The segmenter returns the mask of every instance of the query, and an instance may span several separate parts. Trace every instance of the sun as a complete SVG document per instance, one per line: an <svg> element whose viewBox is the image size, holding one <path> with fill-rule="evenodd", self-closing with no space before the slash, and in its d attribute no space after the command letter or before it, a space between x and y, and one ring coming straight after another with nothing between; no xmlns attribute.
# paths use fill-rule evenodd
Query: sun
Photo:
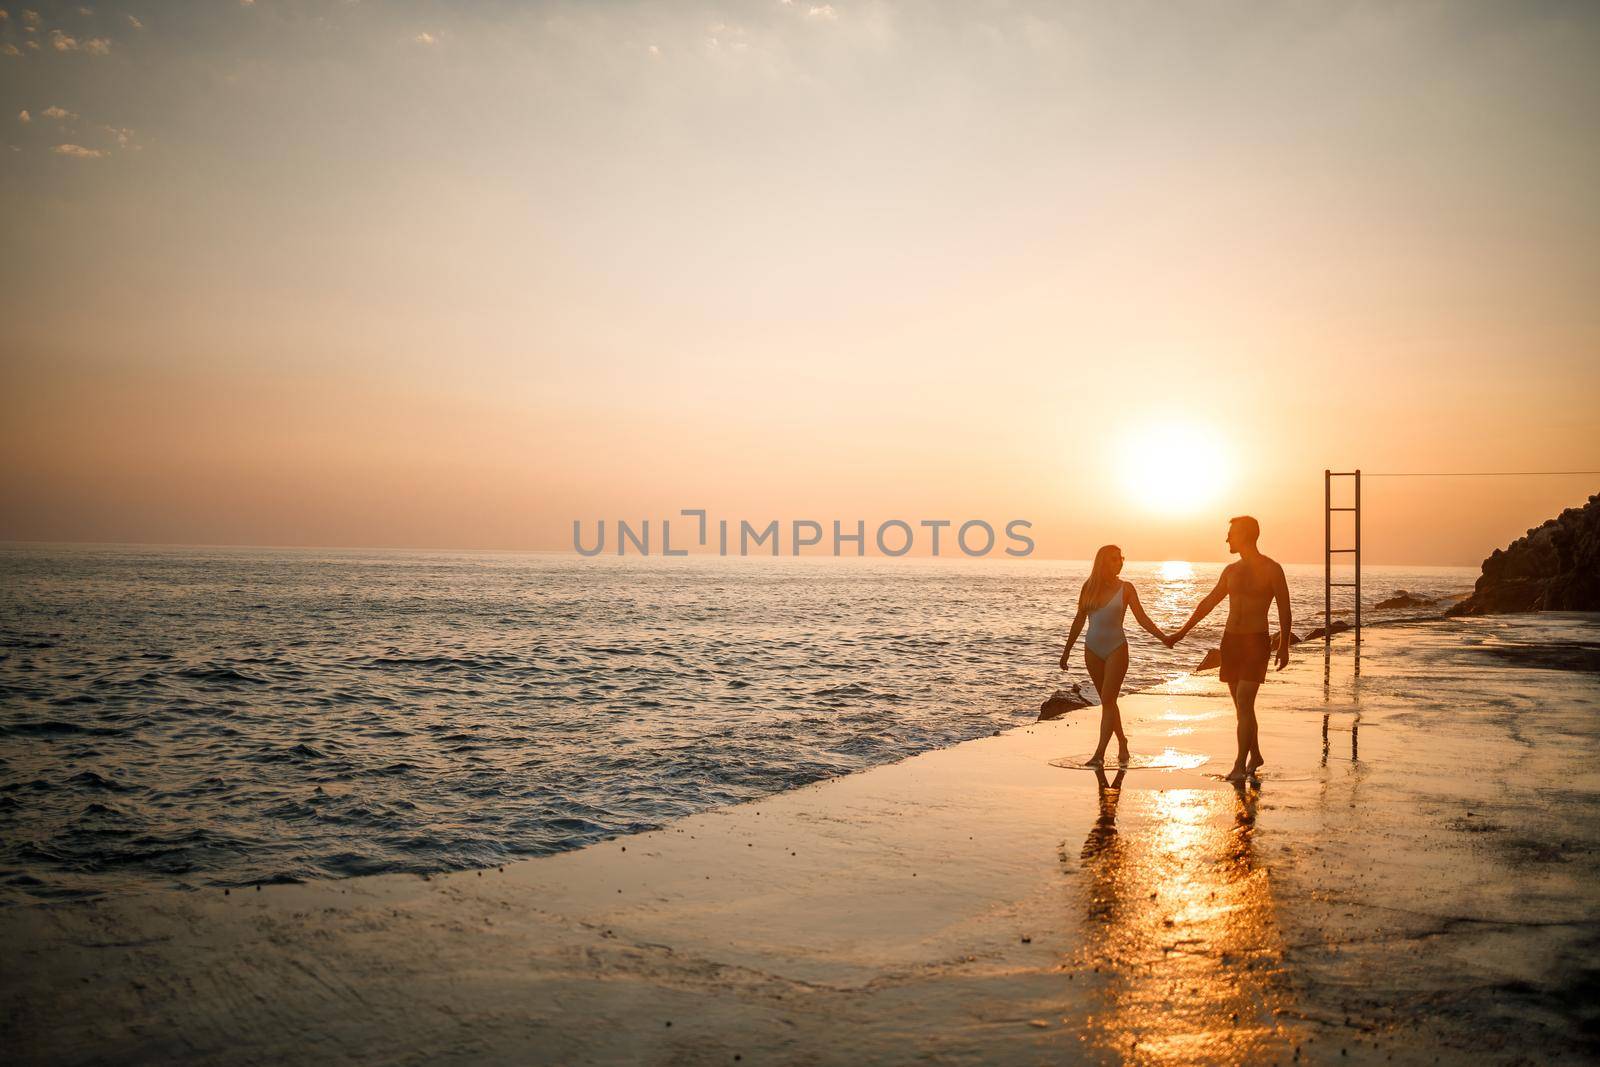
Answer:
<svg viewBox="0 0 1600 1067"><path fill-rule="evenodd" d="M1154 513L1172 515L1190 514L1216 502L1230 480L1231 466L1218 436L1207 427L1193 424L1164 422L1130 434L1130 444L1123 456L1121 475L1123 489L1134 503Z"/></svg>

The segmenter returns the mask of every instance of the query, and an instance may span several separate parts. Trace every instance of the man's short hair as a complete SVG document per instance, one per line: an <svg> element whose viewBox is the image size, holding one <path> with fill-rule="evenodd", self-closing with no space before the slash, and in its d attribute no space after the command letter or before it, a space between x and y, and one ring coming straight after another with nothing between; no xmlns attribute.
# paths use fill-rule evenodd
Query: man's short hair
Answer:
<svg viewBox="0 0 1600 1067"><path fill-rule="evenodd" d="M1253 517L1247 515L1235 516L1230 519L1230 524L1237 527L1239 533L1252 542L1259 540L1260 532L1259 522Z"/></svg>

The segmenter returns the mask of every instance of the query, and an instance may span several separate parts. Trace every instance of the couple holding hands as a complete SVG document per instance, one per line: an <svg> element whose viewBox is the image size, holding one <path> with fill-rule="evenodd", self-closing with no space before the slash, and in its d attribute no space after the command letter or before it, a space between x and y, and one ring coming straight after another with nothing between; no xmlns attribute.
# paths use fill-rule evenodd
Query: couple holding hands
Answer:
<svg viewBox="0 0 1600 1067"><path fill-rule="evenodd" d="M1116 545L1106 545L1097 552L1090 576L1082 588L1077 611L1059 665L1068 670L1070 656L1080 634L1084 635L1084 662L1101 699L1102 713L1098 746L1090 765L1102 766L1111 736L1118 738L1118 762L1126 764L1131 757L1118 706L1120 688L1128 667L1128 646L1122 617L1130 607L1138 624L1169 647L1175 646L1224 599L1229 599L1229 612L1221 647L1221 680L1228 684L1237 717L1237 757L1227 780L1236 782L1253 775L1265 763L1260 748L1254 700L1264 680L1271 652L1266 613L1276 599L1279 619L1278 671L1288 665L1292 617L1287 583L1282 566L1258 551L1259 523L1248 515L1231 519L1226 539L1230 551L1241 557L1223 570L1216 586L1175 634L1167 635L1146 615L1133 585L1118 578L1125 559Z"/></svg>

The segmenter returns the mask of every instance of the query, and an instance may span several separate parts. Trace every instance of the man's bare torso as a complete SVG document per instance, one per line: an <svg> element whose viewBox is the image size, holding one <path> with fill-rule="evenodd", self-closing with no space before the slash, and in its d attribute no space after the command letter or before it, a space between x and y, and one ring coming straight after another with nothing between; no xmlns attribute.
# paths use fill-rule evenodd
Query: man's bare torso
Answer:
<svg viewBox="0 0 1600 1067"><path fill-rule="evenodd" d="M1282 568L1274 561L1262 554L1251 560L1241 559L1229 565L1224 572L1229 600L1229 611L1225 630L1236 633L1264 633L1268 631L1267 615L1274 597L1275 585Z"/></svg>

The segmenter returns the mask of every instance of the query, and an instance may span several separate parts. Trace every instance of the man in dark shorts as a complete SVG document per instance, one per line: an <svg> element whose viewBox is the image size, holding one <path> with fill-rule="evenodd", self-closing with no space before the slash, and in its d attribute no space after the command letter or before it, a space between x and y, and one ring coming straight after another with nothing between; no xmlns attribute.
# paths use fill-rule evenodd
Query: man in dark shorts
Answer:
<svg viewBox="0 0 1600 1067"><path fill-rule="evenodd" d="M1229 612L1221 647L1221 680L1228 684L1236 711L1238 753L1227 780L1236 782L1254 774L1265 761L1260 751L1255 705L1258 689L1264 681L1271 652L1266 613L1273 600L1277 600L1280 632L1276 668L1281 671L1289 662L1292 616L1285 574L1281 566L1258 551L1259 523L1249 515L1231 518L1226 540L1230 550L1241 558L1224 569L1214 590L1200 603L1188 621L1166 641L1170 647L1183 638L1225 598L1229 599Z"/></svg>

